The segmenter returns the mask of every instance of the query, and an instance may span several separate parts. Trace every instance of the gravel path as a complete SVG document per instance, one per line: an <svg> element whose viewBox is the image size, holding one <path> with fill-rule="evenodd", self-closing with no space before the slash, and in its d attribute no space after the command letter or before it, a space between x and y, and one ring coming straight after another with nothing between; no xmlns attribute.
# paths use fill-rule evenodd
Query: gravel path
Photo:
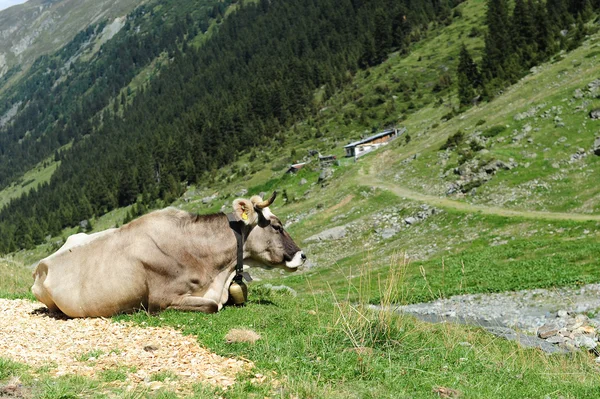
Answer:
<svg viewBox="0 0 600 399"><path fill-rule="evenodd" d="M400 197L422 202L432 206L447 209L452 209L465 212L508 217L517 217L531 219L556 220L587 221L600 221L600 215L596 214L563 213L557 212L530 211L509 209L493 206L473 204L455 200L449 198L425 194L400 186L389 181L383 181L376 177L373 169L367 174L361 169L361 173L358 177L358 182L366 186L376 187L387 190Z"/></svg>
<svg viewBox="0 0 600 399"><path fill-rule="evenodd" d="M0 299L0 356L35 367L50 367L50 375L74 374L97 378L106 370L127 370L127 378L123 384L132 389L141 385L153 390L166 386L172 389L183 391L195 383L205 383L226 388L234 383L236 374L253 367L250 362L218 356L199 346L195 339L171 328L140 327L129 323L118 323L103 318L70 319L50 316L45 307L31 301ZM176 378L161 382L152 380L151 375L159 373L173 373Z"/></svg>

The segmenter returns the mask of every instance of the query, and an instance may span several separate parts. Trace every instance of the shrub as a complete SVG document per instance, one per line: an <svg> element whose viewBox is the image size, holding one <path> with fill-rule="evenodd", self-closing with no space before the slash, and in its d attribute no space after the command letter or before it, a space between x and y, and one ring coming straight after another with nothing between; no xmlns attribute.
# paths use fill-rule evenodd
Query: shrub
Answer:
<svg viewBox="0 0 600 399"><path fill-rule="evenodd" d="M483 150L485 147L477 140L472 140L469 144L470 147L472 151L477 152Z"/></svg>
<svg viewBox="0 0 600 399"><path fill-rule="evenodd" d="M463 142L465 137L463 132L459 130L454 134L452 136L448 137L447 141L440 147L440 150L452 149L455 148Z"/></svg>
<svg viewBox="0 0 600 399"><path fill-rule="evenodd" d="M461 165L465 163L474 158L475 154L470 148L463 148L459 151L458 164Z"/></svg>
<svg viewBox="0 0 600 399"><path fill-rule="evenodd" d="M494 137L506 130L506 126L500 125L496 125L485 130L482 134L484 137L489 138Z"/></svg>
<svg viewBox="0 0 600 399"><path fill-rule="evenodd" d="M475 188L480 187L484 182L485 181L479 179L477 180L473 180L464 185L461 189L461 190L463 193L467 193L474 189Z"/></svg>
<svg viewBox="0 0 600 399"><path fill-rule="evenodd" d="M455 110L452 110L441 118L442 121L446 120L447 121L451 119L456 115L454 111Z"/></svg>

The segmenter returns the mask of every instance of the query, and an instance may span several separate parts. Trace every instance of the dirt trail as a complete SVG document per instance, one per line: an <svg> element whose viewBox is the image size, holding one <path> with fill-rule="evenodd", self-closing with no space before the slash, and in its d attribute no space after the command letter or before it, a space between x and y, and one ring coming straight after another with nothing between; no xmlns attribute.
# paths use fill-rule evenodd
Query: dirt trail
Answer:
<svg viewBox="0 0 600 399"><path fill-rule="evenodd" d="M556 220L583 221L600 221L600 215L571 213L548 212L536 211L523 211L483 205L477 205L450 199L449 198L423 194L398 185L392 182L385 182L379 179L372 170L367 175L362 168L358 178L358 182L363 185L376 187L387 190L400 197L422 202L436 207L486 215L494 215L508 217L515 217L533 219Z"/></svg>
<svg viewBox="0 0 600 399"><path fill-rule="evenodd" d="M172 328L140 327L130 323L114 322L109 319L97 318L71 319L50 315L42 304L29 301L0 299L0 356L30 365L34 368L49 367L49 374L56 376L73 374L96 378L112 370L126 372L126 379L121 383L130 389L140 386L152 390L164 387L183 393L193 384L204 383L225 388L233 384L237 373L249 370L253 366L251 362L219 356L200 346L194 337L184 335ZM175 377L153 382L152 376L157 373L168 373Z"/></svg>

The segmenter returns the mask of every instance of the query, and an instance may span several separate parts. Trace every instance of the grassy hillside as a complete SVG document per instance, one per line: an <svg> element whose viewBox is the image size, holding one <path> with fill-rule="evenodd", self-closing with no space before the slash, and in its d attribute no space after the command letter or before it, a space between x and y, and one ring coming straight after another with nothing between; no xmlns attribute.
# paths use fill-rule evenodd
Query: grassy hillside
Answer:
<svg viewBox="0 0 600 399"><path fill-rule="evenodd" d="M116 318L144 326L169 325L197 337L200 342L220 354L250 359L267 382L258 382L254 375L240 376L240 381L226 393L197 385L190 397L199 397L366 398L441 397L442 387L456 390L461 397L503 397L596 398L600 376L594 356L583 352L551 356L495 338L477 327L425 324L412 318L368 311L368 304L410 303L465 293L481 293L583 284L600 281L597 201L597 160L590 150L598 124L587 117L590 108L598 107L597 98L584 93L587 85L599 76L595 56L599 34L591 35L579 49L559 55L488 103L481 104L457 116L450 115L457 105L453 81L461 42L477 54L483 46L482 35L477 33L484 10L483 0L470 0L457 7L449 26L431 26L409 55L393 53L381 65L357 73L349 86L323 102L323 87L313 96L319 114L283 132L278 148L249 149L233 165L220 169L203 184L192 186L173 205L193 212L208 213L227 208L243 189L250 194L279 189L280 195L273 209L308 256L312 267L292 275L252 271L257 280L251 285L250 302L244 308L227 308L215 315L175 312L150 315L144 313ZM99 381L69 376L53 379L42 370L29 370L0 358L0 383L15 374L39 397L61 397L59 393L78 391L83 396L177 397L167 390L126 392L117 378ZM319 183L318 159L307 154L310 149L342 157L345 143L390 125L406 126L410 141L403 137L354 163L345 159L332 168L332 177ZM0 261L0 296L26 296L29 286L27 266L54 250L62 237L52 237L43 246L13 254L11 260ZM496 159L512 166L510 170L499 169L489 180L463 193L446 195L449 186L461 178L454 168L481 169ZM224 342L229 328L252 328L264 337L255 344ZM121 224L130 206L92 220L95 231ZM338 240L314 241L309 238L334 226L345 229L345 236ZM460 129L464 136L455 149L440 150L441 146ZM297 297L264 288L267 283L284 284L297 292ZM310 161L297 175L285 174L290 163ZM585 155L571 161L579 146ZM64 230L62 239L76 231ZM580 88L585 97L573 97Z"/></svg>

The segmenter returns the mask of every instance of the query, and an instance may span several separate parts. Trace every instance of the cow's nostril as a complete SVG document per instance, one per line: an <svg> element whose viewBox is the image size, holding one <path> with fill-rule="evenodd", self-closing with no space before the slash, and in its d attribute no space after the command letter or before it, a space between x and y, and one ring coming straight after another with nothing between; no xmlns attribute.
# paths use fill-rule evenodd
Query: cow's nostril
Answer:
<svg viewBox="0 0 600 399"><path fill-rule="evenodd" d="M301 258L302 260L306 260L306 255L303 253L301 253Z"/></svg>

